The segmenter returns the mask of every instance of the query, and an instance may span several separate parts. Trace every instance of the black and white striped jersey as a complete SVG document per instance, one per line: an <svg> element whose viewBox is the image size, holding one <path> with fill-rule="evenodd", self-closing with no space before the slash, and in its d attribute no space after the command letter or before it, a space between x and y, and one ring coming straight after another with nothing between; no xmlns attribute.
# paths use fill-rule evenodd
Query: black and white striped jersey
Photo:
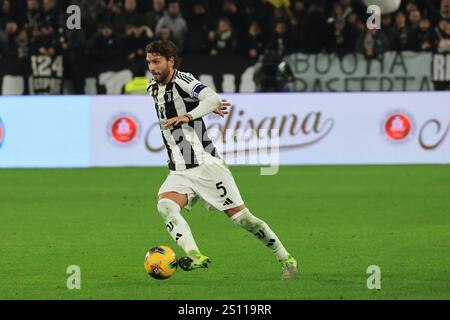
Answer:
<svg viewBox="0 0 450 320"><path fill-rule="evenodd" d="M200 118L184 124L180 126L164 126L163 123L170 118L183 115L197 107L199 103L198 95L206 87L201 82L194 78L192 74L175 70L174 74L170 82L165 85L159 84L153 80L148 84L147 91L154 97L156 112L159 119L162 136L168 155L168 166L170 170L183 170L195 167L214 157L221 158L206 132L206 127L204 121Z"/></svg>

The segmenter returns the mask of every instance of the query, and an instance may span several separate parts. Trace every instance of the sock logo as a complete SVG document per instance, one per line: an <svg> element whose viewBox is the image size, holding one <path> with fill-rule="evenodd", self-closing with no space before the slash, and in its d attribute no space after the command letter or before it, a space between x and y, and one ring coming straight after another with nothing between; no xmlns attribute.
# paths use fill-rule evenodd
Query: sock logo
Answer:
<svg viewBox="0 0 450 320"><path fill-rule="evenodd" d="M275 239L270 239L267 245L269 247L273 246L275 242Z"/></svg>
<svg viewBox="0 0 450 320"><path fill-rule="evenodd" d="M176 241L178 241L182 236L182 234L178 233L176 235Z"/></svg>
<svg viewBox="0 0 450 320"><path fill-rule="evenodd" d="M167 227L167 228L169 232L173 231L174 226L172 222L171 222L165 226Z"/></svg>
<svg viewBox="0 0 450 320"><path fill-rule="evenodd" d="M261 239L265 237L265 235L263 231L261 230L260 230L254 235L257 235L255 236L259 238L257 239Z"/></svg>
<svg viewBox="0 0 450 320"><path fill-rule="evenodd" d="M226 199L223 205L225 205L223 206L229 205L233 203L234 203L231 199L227 198Z"/></svg>

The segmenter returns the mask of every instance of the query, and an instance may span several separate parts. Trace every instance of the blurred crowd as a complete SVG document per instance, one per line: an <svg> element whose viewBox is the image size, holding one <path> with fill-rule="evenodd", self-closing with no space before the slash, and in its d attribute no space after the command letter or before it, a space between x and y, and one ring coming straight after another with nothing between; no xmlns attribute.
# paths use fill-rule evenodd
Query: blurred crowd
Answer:
<svg viewBox="0 0 450 320"><path fill-rule="evenodd" d="M132 59L142 59L146 43L154 39L172 39L184 54L197 53L214 55L239 54L255 60L268 49L274 50L283 55L293 52L315 53L322 52L334 52L341 55L351 52L361 52L370 57L387 50L404 50L450 52L450 0L417 0L403 1L400 11L390 15L383 15L380 30L369 30L366 26L366 6L359 0L184 0L0 0L0 54L11 57L22 59L36 53L52 55L63 52L73 56L86 55L102 61L122 56ZM65 9L73 3L81 8L81 30L70 30L65 27L68 16Z"/></svg>

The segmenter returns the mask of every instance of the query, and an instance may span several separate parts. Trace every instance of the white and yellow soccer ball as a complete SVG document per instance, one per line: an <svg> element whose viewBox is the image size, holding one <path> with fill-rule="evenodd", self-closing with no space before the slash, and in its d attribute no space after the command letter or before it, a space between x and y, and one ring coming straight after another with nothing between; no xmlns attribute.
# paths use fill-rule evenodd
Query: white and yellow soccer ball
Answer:
<svg viewBox="0 0 450 320"><path fill-rule="evenodd" d="M166 279L174 275L177 269L178 261L175 252L169 247L164 245L160 245L150 249L145 256L144 262L144 266L146 271L148 275L155 279L161 280Z"/></svg>

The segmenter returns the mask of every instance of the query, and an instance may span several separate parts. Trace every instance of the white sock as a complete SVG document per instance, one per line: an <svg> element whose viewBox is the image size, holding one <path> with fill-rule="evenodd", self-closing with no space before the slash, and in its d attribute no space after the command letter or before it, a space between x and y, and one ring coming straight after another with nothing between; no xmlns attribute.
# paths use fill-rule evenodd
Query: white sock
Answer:
<svg viewBox="0 0 450 320"><path fill-rule="evenodd" d="M234 222L253 234L273 252L276 256L278 260L283 260L288 258L289 254L284 247L281 242L276 235L265 222L252 215L252 214L247 207L237 213L231 217Z"/></svg>
<svg viewBox="0 0 450 320"><path fill-rule="evenodd" d="M166 225L166 227L170 235L174 240L184 251L187 255L191 250L199 251L196 243L194 239L190 228L188 224L185 220L180 213L181 208L177 203L167 198L162 198L164 199L159 200L157 206L158 210L162 217Z"/></svg>

